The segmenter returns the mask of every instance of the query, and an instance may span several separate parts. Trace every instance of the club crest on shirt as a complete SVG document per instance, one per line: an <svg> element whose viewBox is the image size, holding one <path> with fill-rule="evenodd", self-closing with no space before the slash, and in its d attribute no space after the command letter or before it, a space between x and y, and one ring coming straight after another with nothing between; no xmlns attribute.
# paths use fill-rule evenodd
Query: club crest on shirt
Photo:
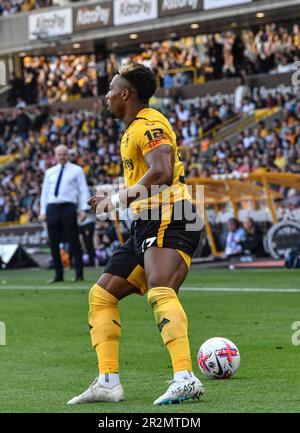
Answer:
<svg viewBox="0 0 300 433"><path fill-rule="evenodd" d="M132 170L134 169L134 165L132 159L123 158L122 161L124 169L128 169Z"/></svg>

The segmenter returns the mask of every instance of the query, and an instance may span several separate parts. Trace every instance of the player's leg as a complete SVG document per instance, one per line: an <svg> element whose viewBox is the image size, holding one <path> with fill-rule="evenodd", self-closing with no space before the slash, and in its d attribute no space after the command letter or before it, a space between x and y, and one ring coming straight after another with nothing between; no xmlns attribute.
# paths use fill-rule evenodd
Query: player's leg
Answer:
<svg viewBox="0 0 300 433"><path fill-rule="evenodd" d="M193 375L188 334L188 323L186 315L177 295L179 289L186 277L188 272L188 256L180 254L176 249L151 247L144 253L144 259L145 271L149 289L148 294L148 301L154 312L155 320L161 334L162 339L168 350L171 358L174 374L174 378L167 392L154 402L154 404L164 404L177 403L192 398L200 398L204 393L204 388L200 381Z"/></svg>
<svg viewBox="0 0 300 433"><path fill-rule="evenodd" d="M115 402L124 400L124 393L119 376L119 340L121 333L121 325L117 302L130 294L135 293L138 289L131 284L124 278L105 272L91 289L89 293L89 322L92 344L96 351L98 362L99 374L89 388L81 394L71 399L67 404L77 404L97 402Z"/></svg>
<svg viewBox="0 0 300 433"><path fill-rule="evenodd" d="M131 244L129 241L115 253L107 264L103 274L97 282L91 289L89 295L89 321L92 344L96 351L99 369L99 375L91 386L85 392L69 401L69 404L87 403L98 401L120 401L124 399L124 394L119 377L119 340L121 333L121 325L118 307L119 301L130 294L138 292L140 284L143 280L140 276L142 268L137 257L131 249Z"/></svg>
<svg viewBox="0 0 300 433"><path fill-rule="evenodd" d="M91 289L89 295L89 325L92 344L97 354L99 371L99 380L108 382L110 379L113 380L119 372L119 340L121 333L121 324L118 306L120 300L137 291L137 289L125 279L116 275L104 273L94 286Z"/></svg>

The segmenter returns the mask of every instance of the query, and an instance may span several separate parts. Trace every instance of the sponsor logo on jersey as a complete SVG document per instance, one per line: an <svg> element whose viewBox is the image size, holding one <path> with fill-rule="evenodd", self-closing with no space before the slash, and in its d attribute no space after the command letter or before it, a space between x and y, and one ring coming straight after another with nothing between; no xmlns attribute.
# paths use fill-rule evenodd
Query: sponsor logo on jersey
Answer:
<svg viewBox="0 0 300 433"><path fill-rule="evenodd" d="M160 144L161 144L161 143L165 137L163 136L156 138L151 141L148 142L148 147L151 148L152 148Z"/></svg>
<svg viewBox="0 0 300 433"><path fill-rule="evenodd" d="M128 169L132 170L134 169L134 165L132 159L123 158L122 161L124 169Z"/></svg>

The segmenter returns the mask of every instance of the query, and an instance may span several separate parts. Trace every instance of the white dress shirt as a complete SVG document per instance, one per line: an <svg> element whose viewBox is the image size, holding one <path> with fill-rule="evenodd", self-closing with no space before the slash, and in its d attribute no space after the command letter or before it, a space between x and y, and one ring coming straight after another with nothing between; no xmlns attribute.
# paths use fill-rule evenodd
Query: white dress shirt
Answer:
<svg viewBox="0 0 300 433"><path fill-rule="evenodd" d="M242 252L242 247L238 242L245 240L246 236L245 230L243 228L239 228L234 232L228 232L226 240L226 244L225 253L228 256L233 254L237 254Z"/></svg>
<svg viewBox="0 0 300 433"><path fill-rule="evenodd" d="M46 215L47 204L73 203L76 204L79 210L84 210L88 209L87 201L90 197L90 195L83 169L79 166L68 161L65 165L59 187L58 195L55 197L55 189L60 171L61 171L61 164L57 164L46 171L42 187L41 198L41 202L40 206L41 208L40 215Z"/></svg>

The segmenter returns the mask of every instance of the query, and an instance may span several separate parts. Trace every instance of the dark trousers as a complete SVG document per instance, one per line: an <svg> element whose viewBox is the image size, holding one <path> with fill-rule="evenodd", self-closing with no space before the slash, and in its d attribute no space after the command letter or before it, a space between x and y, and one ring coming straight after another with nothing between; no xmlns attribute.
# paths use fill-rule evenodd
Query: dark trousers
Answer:
<svg viewBox="0 0 300 433"><path fill-rule="evenodd" d="M79 232L78 228L76 206L71 203L65 203L61 204L49 204L47 207L47 226L50 245L52 258L56 276L58 278L63 278L63 266L61 261L59 245L61 242L66 240L69 244L70 248L70 254L74 260L75 276L80 278L83 277L83 270L82 253L79 238Z"/></svg>
<svg viewBox="0 0 300 433"><path fill-rule="evenodd" d="M89 257L89 264L90 266L94 266L95 262L95 252L93 239L94 235L94 229L95 225L94 222L80 226L79 229L81 235L82 235L84 243L87 253Z"/></svg>

